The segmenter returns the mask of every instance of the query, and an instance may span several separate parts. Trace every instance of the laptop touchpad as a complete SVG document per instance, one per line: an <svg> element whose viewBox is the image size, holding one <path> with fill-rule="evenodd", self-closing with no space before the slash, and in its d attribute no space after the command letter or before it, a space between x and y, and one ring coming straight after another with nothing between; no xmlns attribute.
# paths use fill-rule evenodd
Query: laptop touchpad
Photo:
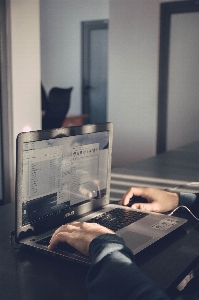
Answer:
<svg viewBox="0 0 199 300"><path fill-rule="evenodd" d="M130 248L131 250L135 249L140 246L141 246L153 238L152 236L144 235L145 234L140 234L136 232L127 231L125 232L120 234L120 236L124 239L126 246Z"/></svg>

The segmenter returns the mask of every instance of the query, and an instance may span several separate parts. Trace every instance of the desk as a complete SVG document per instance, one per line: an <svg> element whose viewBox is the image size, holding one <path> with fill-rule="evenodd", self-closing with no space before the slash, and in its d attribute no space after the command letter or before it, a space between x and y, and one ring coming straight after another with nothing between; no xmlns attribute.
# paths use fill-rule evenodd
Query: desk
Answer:
<svg viewBox="0 0 199 300"><path fill-rule="evenodd" d="M53 300L57 299L62 300L86 300L87 296L85 284L86 275L88 271L88 267L67 261L60 260L53 257L34 252L18 250L13 249L9 240L9 236L14 227L14 204L12 203L0 207L0 278L1 300L45 300L43 299ZM169 237L154 247L150 248L142 255L136 257L137 263L145 273L161 286L165 290L172 290L172 286L180 282L191 268L198 256L199 252L199 223L195 228L193 218L189 223L184 225L183 231Z"/></svg>
<svg viewBox="0 0 199 300"><path fill-rule="evenodd" d="M111 180L111 186L110 190L111 194L111 200L117 203L128 189L133 186L152 186L158 188L167 189L179 192L199 192L199 142L195 142L168 152L140 161L133 163L128 166L112 169ZM142 259L137 262L141 269L155 281L165 290L169 291L178 284L180 279L189 272L192 264L194 265L194 259L198 260L199 252L198 244L199 240L199 224L196 228L189 227L196 221L188 214L182 216L189 219L189 223L184 226L186 232L190 232L183 237L169 237L160 243L159 242L158 248L149 250L154 252L153 254L155 259L147 259L145 264ZM148 252L146 256L150 256L152 253ZM185 261L187 262L187 266L184 265Z"/></svg>
<svg viewBox="0 0 199 300"><path fill-rule="evenodd" d="M56 300L56 299L63 300L86 300L87 296L85 284L85 280L88 269L88 266L80 265L74 263L53 258L39 253L27 251L26 252L13 249L9 240L10 233L14 228L14 203L10 203L0 207L0 292L0 299L3 300Z"/></svg>
<svg viewBox="0 0 199 300"><path fill-rule="evenodd" d="M63 121L62 127L78 126L81 125L85 124L85 121L88 119L89 115L85 114L81 115L69 116Z"/></svg>
<svg viewBox="0 0 199 300"><path fill-rule="evenodd" d="M0 282L1 300L42 300L46 299L51 300L86 300L87 296L85 284L85 280L88 270L87 266L77 264L72 262L60 260L53 257L43 255L39 253L27 251L21 251L13 249L9 241L10 232L14 229L14 204L10 203L0 207ZM169 236L148 249L140 255L136 256L137 263L144 272L165 290L169 291L181 281L193 267L198 259L199 251L199 224L187 214L189 221L181 230ZM119 199L121 195L121 190L125 190L134 183L137 184L143 179L140 184L145 184L148 182L164 187L164 180L167 187L169 186L173 187L171 179L175 180L174 186L182 183L186 185L189 181L198 180L197 163L197 151L182 149L177 150L183 157L183 163L179 162L177 153L166 154L140 162L138 162L126 168L117 168L113 169L113 175L111 185L111 199ZM182 170L186 170L186 174Z"/></svg>

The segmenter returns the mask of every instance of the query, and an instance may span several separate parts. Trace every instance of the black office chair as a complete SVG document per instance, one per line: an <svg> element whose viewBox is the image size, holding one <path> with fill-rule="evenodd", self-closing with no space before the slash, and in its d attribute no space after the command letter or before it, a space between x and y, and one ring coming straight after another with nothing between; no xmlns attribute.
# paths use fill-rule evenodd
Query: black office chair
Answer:
<svg viewBox="0 0 199 300"><path fill-rule="evenodd" d="M46 92L42 83L41 84L41 99L42 103L41 104L42 108L42 112L45 112L47 108L47 100L48 102Z"/></svg>
<svg viewBox="0 0 199 300"><path fill-rule="evenodd" d="M47 129L60 128L62 125L70 106L70 103L71 93L74 87L66 88L67 89L55 87L50 90L48 100L47 106L46 113L42 120L42 129Z"/></svg>

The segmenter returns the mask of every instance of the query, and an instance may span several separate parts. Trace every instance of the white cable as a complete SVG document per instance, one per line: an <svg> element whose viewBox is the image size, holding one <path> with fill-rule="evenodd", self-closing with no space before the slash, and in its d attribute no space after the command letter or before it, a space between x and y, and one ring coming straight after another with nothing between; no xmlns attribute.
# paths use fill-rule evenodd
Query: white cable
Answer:
<svg viewBox="0 0 199 300"><path fill-rule="evenodd" d="M188 210L188 211L195 219L199 221L199 218L196 217L190 210L190 209L185 206L181 205L182 206L179 206L172 211L169 215L170 216L177 210L180 208L184 208Z"/></svg>

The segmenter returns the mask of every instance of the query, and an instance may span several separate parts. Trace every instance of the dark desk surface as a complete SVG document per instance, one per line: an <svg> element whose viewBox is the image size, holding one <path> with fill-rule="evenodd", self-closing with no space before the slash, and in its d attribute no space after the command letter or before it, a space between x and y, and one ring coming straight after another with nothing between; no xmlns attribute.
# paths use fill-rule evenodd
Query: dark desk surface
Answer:
<svg viewBox="0 0 199 300"><path fill-rule="evenodd" d="M0 207L0 282L1 300L36 300L46 299L73 300L82 300L87 299L85 281L88 270L87 266L57 259L34 252L26 252L13 249L9 240L10 233L14 228L14 204L12 203ZM143 185L152 184L159 187L183 188L188 186L188 191L190 182L194 181L198 181L199 177L198 167L199 167L198 153L199 147L195 144L195 148L181 149L164 154L157 157L133 164L126 168L121 168L113 169L111 188L111 194L112 200L120 199L121 195L132 185ZM136 257L137 263L145 273L161 286L165 290L171 290L173 286L179 283L192 268L198 259L199 251L199 224L187 214L189 221L182 229L151 247L141 254ZM196 184L192 189L198 188Z"/></svg>
<svg viewBox="0 0 199 300"><path fill-rule="evenodd" d="M88 267L83 265L61 260L35 252L23 251L13 249L9 240L9 236L14 227L14 203L0 207L0 243L1 247L0 252L0 280L1 300L28 300L54 299L81 300L87 299L85 280L88 271ZM199 223L194 222L193 219L185 225L183 229L148 249L147 251L136 257L137 263L145 273L161 286L165 290L172 289L173 285L178 284L188 273L192 269L194 264L198 257L199 251Z"/></svg>
<svg viewBox="0 0 199 300"><path fill-rule="evenodd" d="M88 267L83 265L78 265L74 263L56 259L57 258L47 257L42 254L34 252L25 252L13 249L9 240L10 233L14 228L14 204L13 203L0 207L0 292L0 300L36 300L47 300L63 299L66 300L82 300L87 299L85 280L88 269Z"/></svg>
<svg viewBox="0 0 199 300"><path fill-rule="evenodd" d="M132 186L152 186L158 188L167 189L180 192L199 192L199 141L174 150L140 161L134 163L128 166L112 169L111 182L111 200L116 202L121 199L125 192ZM171 236L160 242L157 247L149 249L145 263L143 257L138 263L145 272L165 290L168 290L178 282L180 277L183 277L193 262L199 255L198 245L199 239L199 225L193 225L197 224L187 213L182 216L190 220L184 227L184 233L180 231L177 235Z"/></svg>

